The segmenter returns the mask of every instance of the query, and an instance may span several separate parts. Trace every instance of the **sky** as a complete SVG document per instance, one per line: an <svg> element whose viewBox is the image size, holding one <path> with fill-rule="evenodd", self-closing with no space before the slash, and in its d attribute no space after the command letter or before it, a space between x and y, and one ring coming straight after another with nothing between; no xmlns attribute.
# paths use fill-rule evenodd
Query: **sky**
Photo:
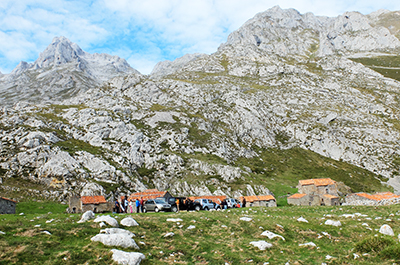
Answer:
<svg viewBox="0 0 400 265"><path fill-rule="evenodd" d="M157 62L176 59L188 53L205 53L210 54L216 51L220 44L227 40L228 35L257 14L277 5L284 9L293 8L302 13L312 12L316 15L335 17L347 11L358 11L365 15L380 9L387 9L393 11L400 10L400 0L332 0L328 1L314 0L138 0L0 0L0 71L4 74L11 72L21 61L32 62L36 60L41 52L49 45L54 37L63 36L78 44L82 49L90 53L106 53L126 59L131 66L144 74L149 74Z"/></svg>

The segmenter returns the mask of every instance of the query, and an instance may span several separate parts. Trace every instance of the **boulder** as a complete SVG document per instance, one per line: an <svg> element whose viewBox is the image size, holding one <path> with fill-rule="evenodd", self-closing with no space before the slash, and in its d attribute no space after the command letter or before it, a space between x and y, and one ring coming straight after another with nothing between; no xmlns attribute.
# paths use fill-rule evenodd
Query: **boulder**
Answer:
<svg viewBox="0 0 400 265"><path fill-rule="evenodd" d="M305 218L301 217L296 220L299 222L303 222L308 223L308 222Z"/></svg>
<svg viewBox="0 0 400 265"><path fill-rule="evenodd" d="M249 222L253 220L252 218L246 217L241 217L240 220L243 221Z"/></svg>
<svg viewBox="0 0 400 265"><path fill-rule="evenodd" d="M336 227L341 226L341 222L340 221L326 220L325 223L325 225L338 226Z"/></svg>
<svg viewBox="0 0 400 265"><path fill-rule="evenodd" d="M166 234L165 233L164 237L171 237L175 235L173 232L170 232Z"/></svg>
<svg viewBox="0 0 400 265"><path fill-rule="evenodd" d="M137 252L125 252L120 250L114 249L111 250L113 254L112 257L112 259L119 264L130 265L139 265L141 261L145 259L145 255L141 253Z"/></svg>
<svg viewBox="0 0 400 265"><path fill-rule="evenodd" d="M130 231L124 229L118 228L107 228L99 231L101 232L99 233L104 234L125 234L131 237L133 237L136 235Z"/></svg>
<svg viewBox="0 0 400 265"><path fill-rule="evenodd" d="M189 225L191 226L187 227L187 230L191 230L197 228L193 225Z"/></svg>
<svg viewBox="0 0 400 265"><path fill-rule="evenodd" d="M253 241L249 243L254 246L259 248L260 250L264 250L268 248L271 248L273 245L272 244L265 241Z"/></svg>
<svg viewBox="0 0 400 265"><path fill-rule="evenodd" d="M394 236L394 233L392 228L388 225L384 224L383 227L382 225L379 231L380 233L385 235Z"/></svg>
<svg viewBox="0 0 400 265"><path fill-rule="evenodd" d="M311 242L307 242L309 243L299 244L299 246L303 246L310 247L312 248L317 247L315 243Z"/></svg>
<svg viewBox="0 0 400 265"><path fill-rule="evenodd" d="M5 235L7 233L0 231L0 235Z"/></svg>
<svg viewBox="0 0 400 265"><path fill-rule="evenodd" d="M86 211L82 216L80 220L79 219L78 223L83 223L91 219L94 219L95 217L95 213L94 215L93 211Z"/></svg>
<svg viewBox="0 0 400 265"><path fill-rule="evenodd" d="M131 238L131 236L124 234L99 234L91 238L91 241L96 242L100 242L104 244L104 245L111 246L127 248L132 248L139 249L134 239Z"/></svg>
<svg viewBox="0 0 400 265"><path fill-rule="evenodd" d="M276 237L281 238L284 242L285 240L286 239L282 236L269 231L265 231L260 235L265 236L266 236L270 239L272 239Z"/></svg>
<svg viewBox="0 0 400 265"><path fill-rule="evenodd" d="M97 217L94 221L95 222L105 222L110 225L114 227L118 227L119 225L118 226L118 221L116 219L109 216L101 216Z"/></svg>
<svg viewBox="0 0 400 265"><path fill-rule="evenodd" d="M165 221L170 222L182 222L183 220L179 218L169 218Z"/></svg>
<svg viewBox="0 0 400 265"><path fill-rule="evenodd" d="M129 227L135 226L139 226L139 224L131 217L127 217L123 219L122 219L120 223L121 225Z"/></svg>

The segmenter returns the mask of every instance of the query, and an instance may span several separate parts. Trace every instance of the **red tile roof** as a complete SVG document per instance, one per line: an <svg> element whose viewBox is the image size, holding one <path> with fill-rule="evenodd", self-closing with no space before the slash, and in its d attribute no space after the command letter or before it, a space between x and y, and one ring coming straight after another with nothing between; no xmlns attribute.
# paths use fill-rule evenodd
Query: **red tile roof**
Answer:
<svg viewBox="0 0 400 265"><path fill-rule="evenodd" d="M307 185L324 186L330 185L334 185L336 182L329 178L323 178L321 179L313 179L299 180L300 185L304 186Z"/></svg>
<svg viewBox="0 0 400 265"><path fill-rule="evenodd" d="M107 203L104 196L81 196L82 205L83 204L94 204Z"/></svg>
<svg viewBox="0 0 400 265"><path fill-rule="evenodd" d="M17 203L17 201L14 201L14 200L3 197L0 196L1 199L7 200L12 202Z"/></svg>
<svg viewBox="0 0 400 265"><path fill-rule="evenodd" d="M156 189L149 189L142 192L138 192L134 193L129 197L128 201L134 201L137 199L141 200L143 197L143 200L154 199L159 197L163 197L166 195L167 191L159 191Z"/></svg>
<svg viewBox="0 0 400 265"><path fill-rule="evenodd" d="M287 198L289 199L298 199L303 197L307 195L305 194L301 194L298 193L294 194L291 196Z"/></svg>
<svg viewBox="0 0 400 265"><path fill-rule="evenodd" d="M329 194L324 194L323 196L328 198L331 199L335 199L340 197L333 195Z"/></svg>
<svg viewBox="0 0 400 265"><path fill-rule="evenodd" d="M251 202L258 201L266 201L275 200L275 198L271 195L259 195L255 196L244 196L244 197L246 200L246 202L253 203ZM239 199L243 200L243 196Z"/></svg>
<svg viewBox="0 0 400 265"><path fill-rule="evenodd" d="M221 202L227 198L226 196L218 196L214 195L210 195L208 196L195 196L189 197L190 200L203 199L208 199L216 203L221 204Z"/></svg>
<svg viewBox="0 0 400 265"><path fill-rule="evenodd" d="M400 196L398 195L396 195L390 192L380 192L382 193L378 193L371 195L372 194L362 193L357 193L353 194L355 195L366 198L371 200L380 201L386 199L396 198L400 198Z"/></svg>

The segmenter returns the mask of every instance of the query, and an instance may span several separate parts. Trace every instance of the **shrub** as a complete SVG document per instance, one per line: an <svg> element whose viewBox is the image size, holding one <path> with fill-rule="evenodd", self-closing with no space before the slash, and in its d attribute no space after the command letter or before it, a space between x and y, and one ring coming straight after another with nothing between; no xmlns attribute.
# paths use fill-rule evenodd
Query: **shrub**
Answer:
<svg viewBox="0 0 400 265"><path fill-rule="evenodd" d="M379 236L371 236L357 243L354 249L357 252L366 253L373 252L378 253L383 250L389 246L394 245L396 244L394 240L390 238Z"/></svg>
<svg viewBox="0 0 400 265"><path fill-rule="evenodd" d="M389 259L393 259L397 261L400 261L400 248L399 244L395 244L397 245L393 245L389 246L381 251L379 254L380 257L382 258Z"/></svg>

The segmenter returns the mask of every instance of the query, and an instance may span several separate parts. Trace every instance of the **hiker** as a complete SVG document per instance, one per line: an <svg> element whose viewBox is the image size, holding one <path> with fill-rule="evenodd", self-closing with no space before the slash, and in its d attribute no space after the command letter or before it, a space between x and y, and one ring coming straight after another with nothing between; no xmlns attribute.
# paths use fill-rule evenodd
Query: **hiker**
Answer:
<svg viewBox="0 0 400 265"><path fill-rule="evenodd" d="M133 213L133 209L132 206L133 202L131 201L129 201L130 214L131 213Z"/></svg>
<svg viewBox="0 0 400 265"><path fill-rule="evenodd" d="M243 197L242 206L242 207L246 207L246 201L245 197Z"/></svg>
<svg viewBox="0 0 400 265"><path fill-rule="evenodd" d="M120 212L120 208L118 200L115 200L115 208L114 209L115 213L119 213Z"/></svg>
<svg viewBox="0 0 400 265"><path fill-rule="evenodd" d="M119 213L124 213L125 211L123 199L119 202L119 205L120 209Z"/></svg>
<svg viewBox="0 0 400 265"><path fill-rule="evenodd" d="M144 201L142 196L141 198L140 204L141 210L142 214L143 213L144 205Z"/></svg>
<svg viewBox="0 0 400 265"><path fill-rule="evenodd" d="M139 213L140 209L140 203L139 199L136 199L136 213Z"/></svg>
<svg viewBox="0 0 400 265"><path fill-rule="evenodd" d="M127 213L128 211L128 203L127 196L125 196L123 201L124 207L124 208L125 211L123 212Z"/></svg>

